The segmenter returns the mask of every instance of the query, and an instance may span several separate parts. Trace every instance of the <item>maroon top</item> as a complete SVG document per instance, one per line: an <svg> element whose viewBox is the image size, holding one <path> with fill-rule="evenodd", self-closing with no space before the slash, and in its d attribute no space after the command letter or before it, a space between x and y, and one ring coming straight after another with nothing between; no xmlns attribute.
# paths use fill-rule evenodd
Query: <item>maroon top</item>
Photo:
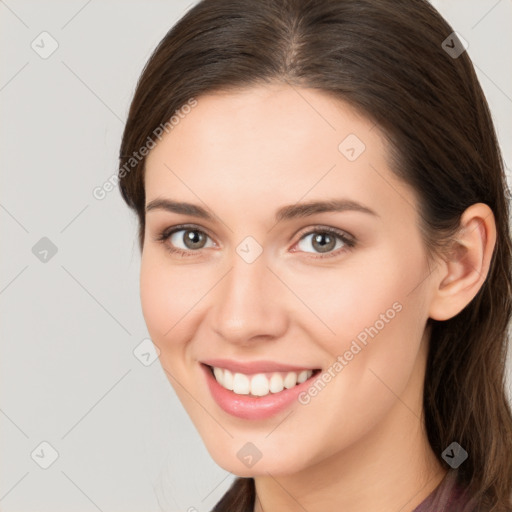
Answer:
<svg viewBox="0 0 512 512"><path fill-rule="evenodd" d="M456 482L457 478L457 470L451 468L439 484L427 497L424 501L415 508L412 512L483 512L481 508L476 507L474 500L470 500L465 494L464 489ZM250 512L254 511L255 491L254 478L237 477L231 487L212 510L212 512L233 512L233 510L238 510L246 512ZM234 496L238 496L242 493L233 506Z"/></svg>
<svg viewBox="0 0 512 512"><path fill-rule="evenodd" d="M440 483L421 504L411 512L473 512L476 510L472 504L467 501L469 501L464 494L464 489L456 482L457 472L455 469L450 469Z"/></svg>

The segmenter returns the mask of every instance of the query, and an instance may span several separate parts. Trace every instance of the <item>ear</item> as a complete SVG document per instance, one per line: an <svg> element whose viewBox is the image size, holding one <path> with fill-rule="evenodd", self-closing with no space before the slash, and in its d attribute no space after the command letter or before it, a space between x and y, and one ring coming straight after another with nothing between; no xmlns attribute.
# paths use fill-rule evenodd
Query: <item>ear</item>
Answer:
<svg viewBox="0 0 512 512"><path fill-rule="evenodd" d="M483 203L475 203L466 209L460 219L460 229L456 236L450 251L439 263L438 279L433 281L434 288L430 306L429 315L434 320L446 320L455 316L466 307L477 294L485 281L489 268L496 241L496 228L494 215L489 206Z"/></svg>

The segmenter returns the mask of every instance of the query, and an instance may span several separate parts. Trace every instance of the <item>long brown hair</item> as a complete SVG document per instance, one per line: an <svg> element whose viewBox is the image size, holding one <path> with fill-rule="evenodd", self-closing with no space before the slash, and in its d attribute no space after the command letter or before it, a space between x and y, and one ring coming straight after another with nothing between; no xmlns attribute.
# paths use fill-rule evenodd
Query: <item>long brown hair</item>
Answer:
<svg viewBox="0 0 512 512"><path fill-rule="evenodd" d="M422 232L428 254L439 254L457 231L461 214L471 205L482 201L492 209L496 220L497 240L487 278L475 298L456 316L443 322L430 319L431 335L424 387L424 414L429 443L443 466L448 467L440 455L455 439L470 455L458 470L458 481L485 511L511 510L512 468L512 414L505 390L505 365L507 349L507 327L511 314L511 248L507 186L502 158L488 106L469 57L453 34L453 29L426 0L203 0L190 9L167 33L148 60L137 85L121 143L119 181L122 197L138 216L140 250L144 244L145 221L144 158L135 157L183 105L205 93L279 82L320 90L352 105L379 126L388 141L395 174L414 188L419 197ZM254 503L254 480L240 477L214 510L251 511ZM463 52L450 53L449 48L457 48Z"/></svg>

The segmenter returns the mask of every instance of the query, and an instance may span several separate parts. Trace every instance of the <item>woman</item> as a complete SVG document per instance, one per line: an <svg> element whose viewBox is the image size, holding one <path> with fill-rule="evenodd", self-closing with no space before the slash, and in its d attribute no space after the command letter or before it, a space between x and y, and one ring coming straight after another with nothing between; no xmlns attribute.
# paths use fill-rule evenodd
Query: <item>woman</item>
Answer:
<svg viewBox="0 0 512 512"><path fill-rule="evenodd" d="M138 216L141 257L141 303L148 331L160 351L161 365L216 463L239 476L214 510L254 512L338 510L351 511L511 511L512 478L512 418L504 387L506 332L511 312L511 241L503 164L488 106L462 41L428 2L417 0L206 0L195 5L165 36L149 60L138 82L121 144L119 180L123 198Z"/></svg>

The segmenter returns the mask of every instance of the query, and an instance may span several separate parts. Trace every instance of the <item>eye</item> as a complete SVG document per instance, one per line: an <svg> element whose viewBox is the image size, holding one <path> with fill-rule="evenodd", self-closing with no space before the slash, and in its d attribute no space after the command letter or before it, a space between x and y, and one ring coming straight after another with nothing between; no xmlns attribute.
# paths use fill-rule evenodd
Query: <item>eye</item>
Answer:
<svg viewBox="0 0 512 512"><path fill-rule="evenodd" d="M170 229L166 229L157 236L156 241L165 243L169 252L179 254L182 256L186 256L193 255L193 253L205 248L214 246L214 243L207 247L206 242L210 237L203 231L194 226L180 225L182 226L176 226Z"/></svg>
<svg viewBox="0 0 512 512"><path fill-rule="evenodd" d="M355 240L340 230L329 227L316 226L313 230L311 230L304 234L296 245L299 246L300 250L306 252L315 252L313 251L308 251L306 248L309 244L315 251L319 251L320 255L314 258L320 258L331 257L348 250L355 246ZM333 251L336 249L342 249L340 250Z"/></svg>
<svg viewBox="0 0 512 512"><path fill-rule="evenodd" d="M299 247L300 251L308 253L317 251L320 254L312 257L317 258L332 257L349 250L355 246L355 239L342 231L331 227L315 226L314 228L302 235L300 239L295 245ZM164 244L170 253L182 256L193 256L198 253L203 249L215 246L214 242L207 246L207 240L212 238L205 232L193 225L180 225L165 229L156 236L155 240ZM306 247L309 243L315 251L308 251ZM292 252L298 252L293 249Z"/></svg>

